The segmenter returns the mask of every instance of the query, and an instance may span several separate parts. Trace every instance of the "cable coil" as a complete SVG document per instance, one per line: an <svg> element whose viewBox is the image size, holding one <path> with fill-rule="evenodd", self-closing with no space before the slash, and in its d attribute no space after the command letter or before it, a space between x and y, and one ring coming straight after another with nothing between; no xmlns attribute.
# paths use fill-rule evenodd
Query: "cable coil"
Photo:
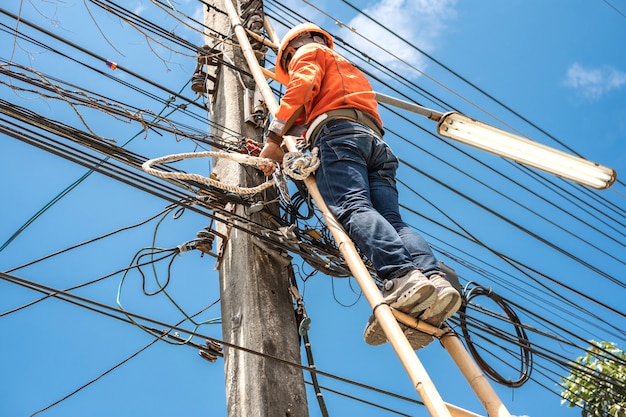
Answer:
<svg viewBox="0 0 626 417"><path fill-rule="evenodd" d="M465 300L460 310L461 325L462 333L468 349L479 367L495 382L508 387L517 388L521 386L530 379L532 368L532 356L531 345L520 319L504 298L498 295L489 288L470 282L468 286L472 284L475 286L467 292L467 285L464 298ZM520 375L518 379L514 380L507 379L490 366L479 354L471 338L467 325L467 320L466 309L471 300L479 296L486 296L498 305L504 312L508 319L513 325L515 329L517 340L517 344L520 350Z"/></svg>

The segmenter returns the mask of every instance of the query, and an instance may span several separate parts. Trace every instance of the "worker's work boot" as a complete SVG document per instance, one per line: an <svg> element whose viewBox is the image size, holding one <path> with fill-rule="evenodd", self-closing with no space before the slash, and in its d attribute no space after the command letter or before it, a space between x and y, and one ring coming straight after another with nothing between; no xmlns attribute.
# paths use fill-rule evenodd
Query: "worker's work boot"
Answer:
<svg viewBox="0 0 626 417"><path fill-rule="evenodd" d="M402 323L399 323L400 327L411 346L413 350L418 350L428 345L434 340L434 336L433 336L410 327ZM380 345L386 343L388 340L381 326L375 316L371 315L368 321L364 334L364 338L367 343L374 346Z"/></svg>
<svg viewBox="0 0 626 417"><path fill-rule="evenodd" d="M430 282L436 287L436 298L433 304L421 313L418 318L436 327L440 327L444 322L459 310L462 301L459 293L448 281L445 277L439 274L434 274L429 277ZM419 313L420 309L414 309L412 313ZM415 314L410 314L414 316Z"/></svg>
<svg viewBox="0 0 626 417"><path fill-rule="evenodd" d="M460 294L449 282L445 277L440 274L433 274L427 278L432 282L436 289L436 299L434 303L419 315L418 319L424 321L433 326L438 328L449 318L458 311L461 305L462 301ZM421 349L429 344L434 340L434 336L420 331L402 324L400 324L403 331L412 348L415 350Z"/></svg>
<svg viewBox="0 0 626 417"><path fill-rule="evenodd" d="M386 280L383 284L383 295L384 301L392 307L405 313L424 311L434 303L436 299L436 289L432 282L427 278L418 270L413 270L402 277L390 280Z"/></svg>
<svg viewBox="0 0 626 417"><path fill-rule="evenodd" d="M407 274L399 278L385 281L383 285L383 295L384 301L392 307L405 313L425 311L436 299L436 290L434 285L418 270L412 270ZM369 319L364 334L365 342L371 345L379 345L386 342L387 338L376 317L373 314Z"/></svg>
<svg viewBox="0 0 626 417"><path fill-rule="evenodd" d="M382 327L373 313L369 318L364 333L364 339L366 343L373 346L377 346L383 344L387 342L387 338Z"/></svg>

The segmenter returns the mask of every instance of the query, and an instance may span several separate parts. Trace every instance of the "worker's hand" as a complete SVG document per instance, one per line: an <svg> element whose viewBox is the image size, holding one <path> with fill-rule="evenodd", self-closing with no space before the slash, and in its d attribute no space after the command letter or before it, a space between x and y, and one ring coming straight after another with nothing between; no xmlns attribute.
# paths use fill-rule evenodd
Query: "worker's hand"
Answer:
<svg viewBox="0 0 626 417"><path fill-rule="evenodd" d="M284 152L280 145L276 143L271 141L267 141L264 146L260 153L259 157L271 159L281 164L284 156ZM265 164L257 166L263 173L267 176L271 176L275 169L275 164Z"/></svg>

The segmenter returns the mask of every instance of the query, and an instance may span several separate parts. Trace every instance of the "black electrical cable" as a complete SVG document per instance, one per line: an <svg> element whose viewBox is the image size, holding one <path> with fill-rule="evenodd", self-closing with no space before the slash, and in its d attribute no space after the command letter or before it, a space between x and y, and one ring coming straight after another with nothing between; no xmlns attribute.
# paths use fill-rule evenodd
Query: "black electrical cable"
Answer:
<svg viewBox="0 0 626 417"><path fill-rule="evenodd" d="M415 414L407 414L397 410L392 409L388 407L383 406L374 402L363 399L328 387L320 385L319 387L320 389L340 396L387 412L398 415L406 417L413 417ZM423 403L419 401L406 397L399 396L388 392L387 394L393 397L398 398L411 403L423 405ZM305 380L305 384L314 385L310 382Z"/></svg>
<svg viewBox="0 0 626 417"><path fill-rule="evenodd" d="M96 278L89 281L85 282L60 290L62 292L68 292L104 281L105 280L121 273L125 273L133 269L149 265L155 262L153 259L151 261L141 264L132 265L115 271ZM17 307L5 312L0 313L0 317L3 317L12 314L25 308L29 307L54 296L54 294L49 294L41 298L33 301L21 306ZM164 259L170 256L169 254L161 258ZM6 270L4 273L8 273ZM159 259L155 260L158 261L161 259Z"/></svg>
<svg viewBox="0 0 626 417"><path fill-rule="evenodd" d="M0 8L0 12L12 18L37 30L54 39L64 43L85 54L102 62L107 62L106 58L98 55L88 50L53 33L44 29L37 25L21 17L17 16L12 13ZM167 92L170 95L181 99L189 104L204 108L192 100L149 79L118 64L117 69L121 70L138 79L148 84ZM64 54L57 52L61 55L78 63L80 62Z"/></svg>
<svg viewBox="0 0 626 417"><path fill-rule="evenodd" d="M76 149L74 156L69 156L60 150L61 143L48 138L48 142L56 143L53 148L44 145L24 132L5 130L0 125L0 130L15 138L46 150L71 161L82 165L101 173L148 192L159 196L173 203L191 196L183 194L178 190L172 189L168 192L176 195L176 199L166 198L164 194L159 194L157 189L163 185L155 186L161 183L144 173L140 175L135 171L124 169L125 175L117 176L106 170L103 166L113 167L109 161L103 164L101 160L95 160L92 165L81 160L87 155L90 159L94 157ZM54 133L92 148L124 163L129 163L136 168L140 168L145 159L129 151L111 144L90 138L84 133L72 128L65 132L66 127L53 125L52 121L37 116L32 123L48 130L53 129ZM338 249L327 246L316 248L314 244L310 249L302 247L300 251L295 251L309 263L332 276L348 276L349 274L345 265L341 260ZM12 107L7 105L3 107L5 113L12 114L20 110L17 106ZM184 182L172 180L168 181L188 189L192 188ZM277 244L288 250L293 251L293 246L287 243ZM21 120L28 121L31 115L24 113L19 115ZM198 210L193 205L191 209L214 218L215 216ZM268 240L263 234L257 233L262 240ZM237 223L236 227L246 230L243 226ZM131 177L140 183L131 183ZM328 262L329 259L335 259L340 262ZM270 243L276 244L278 242L269 239ZM79 138L84 138L87 142L81 142ZM145 182L147 186L141 186L140 182ZM228 216L233 216L233 213L224 213ZM223 192L217 195L227 196ZM247 220L242 217L238 216L243 221ZM309 239L308 243L315 243ZM320 257L325 252L326 256ZM210 194L215 195L215 191ZM242 199L241 203L245 203ZM259 223L258 227L262 227Z"/></svg>
<svg viewBox="0 0 626 417"><path fill-rule="evenodd" d="M582 337L575 331L569 330L553 321L547 319L541 315L537 314L517 303L507 299L507 303L511 306L522 312L530 317L533 317L540 320L544 325L548 325L552 328L556 329L560 333L567 335L580 343L589 344L589 341ZM524 329L532 332L538 335L551 338L559 343L569 345L573 347L582 349L581 345L565 339L561 336L558 336L552 333L544 332L526 325L523 325ZM567 361L569 359L564 356L559 356L563 361ZM620 359L614 356L614 359L619 361ZM624 336L624 332L622 332L622 337ZM626 365L626 360L623 364Z"/></svg>
<svg viewBox="0 0 626 417"><path fill-rule="evenodd" d="M100 374L96 377L71 392L60 399L33 413L30 417L32 417L57 405L71 397L92 384L96 382L108 374L124 365L158 342L163 340L169 335L169 331L164 331L160 336L154 337L156 338L132 354ZM202 313L215 304L213 302L190 317L194 317ZM184 323L186 319L184 319L175 324L175 326L179 326Z"/></svg>
<svg viewBox="0 0 626 417"><path fill-rule="evenodd" d="M585 193L587 198L581 198L577 196L571 191L566 190L562 184L566 183L561 180L558 184L555 180L544 177L540 177L542 181L537 180L549 191L554 193L561 198L605 225L609 227L615 232L623 236L626 235L621 229L626 228L626 223L611 215L609 212L619 215L624 216L624 210L613 203L605 200L598 200L597 193L591 194L583 187L577 187L576 189ZM523 172L530 177L537 179L540 173L527 169ZM617 224L617 227L611 225L602 218L606 218ZM570 183L570 188L575 187ZM571 216L569 212L566 213Z"/></svg>
<svg viewBox="0 0 626 417"><path fill-rule="evenodd" d="M472 198L468 195L445 183L405 160L400 159L406 166L437 183L452 192L462 197L476 206L481 208L501 220L513 226L554 250L575 261L601 276L609 280L622 288L626 288L626 283L619 280L600 268L593 265L579 257L565 250L560 246L540 236L529 229L520 225L512 221L507 217L501 214ZM619 312L615 309L611 308L611 310L620 314L626 317L624 314Z"/></svg>
<svg viewBox="0 0 626 417"><path fill-rule="evenodd" d="M551 220L530 207L522 204L513 196L507 196L503 191L499 191L494 187L454 165L444 158L438 156L405 137L398 132L388 129L388 133L392 133L410 145L421 151L452 169L476 182L487 189L510 201L514 204L524 208L533 214L541 218L547 222L589 245L608 256L626 265L623 260L600 248L591 244L588 240L584 240L581 236L575 234L565 227L560 225L555 221ZM542 201L550 205L551 207L581 223L605 237L626 248L625 240L616 238L601 230L587 221L567 210L562 206L524 185L518 181L514 181L504 175L492 167L476 158L460 148L447 143L465 156L478 163L492 172L496 175L506 178L525 191ZM434 134L426 131L419 125L387 106L383 106L388 110L408 123L412 124L435 138ZM617 229L613 230L626 238L626 234ZM522 170L527 173L533 172L527 169ZM595 219L600 220L598 217L594 216ZM557 188L557 184L552 184Z"/></svg>
<svg viewBox="0 0 626 417"><path fill-rule="evenodd" d="M520 329L524 331L524 335L520 339L519 332L516 338L511 338L505 335L500 331L484 322L472 318L473 328L480 329L500 339L507 340L512 344L526 350L532 354L546 359L551 362L560 366L564 370L570 370L572 365L571 359L565 356L541 347L535 343L531 344L529 343L525 333L526 330L534 332L553 339L560 343L565 343L582 350L586 349L582 346L578 346L571 342L558 337L551 333L540 332L536 329L520 323L518 319L508 322L515 326L516 330ZM486 295L494 299L497 303L506 313L508 318L515 312L508 304L515 305L515 304L496 295L483 287L478 286L471 289L470 292L475 291L475 295ZM587 373L590 378L598 378L610 384L621 384L620 380L609 377L605 375L599 375L594 369L580 370ZM470 321L471 317L467 315L463 310L460 315L461 317L461 327L469 333ZM476 344L475 340L468 337L466 340L471 351L477 353ZM623 364L625 361L615 355L611 355L611 359ZM502 358L493 354L492 349L482 348L488 352L498 360L502 360ZM492 345L497 345L495 341L482 337ZM481 364L487 363L481 358L476 359ZM486 312L494 317L496 317L495 313ZM467 306L477 306L468 302ZM522 340L515 343L515 339ZM487 310L478 308L484 312ZM583 341L585 339L577 338ZM530 371L528 375L530 378Z"/></svg>
<svg viewBox="0 0 626 417"><path fill-rule="evenodd" d="M310 372L361 388L369 390L385 395L423 405L423 402L416 401L367 384L362 383L298 363L293 362L265 353L261 352L231 343L174 325L168 324L164 322L131 312L122 312L117 308L76 295L2 272L0 272L0 279L29 289L81 307L120 321L132 324L125 316L129 316L136 320L141 320L156 326L164 328L184 334L205 339L213 340L224 346L280 363L285 365L294 367L304 371Z"/></svg>
<svg viewBox="0 0 626 417"><path fill-rule="evenodd" d="M55 98L59 100L81 104L87 107L98 109L105 113L125 118L138 119L137 114L146 113L146 110L96 92L39 71L37 73L38 78L29 77L25 74L9 70L10 67L16 67L25 71L32 71L28 68L1 58L0 59L6 65L0 66L0 74L33 86L41 90L49 91L55 95L45 96L42 92L37 93L46 98ZM157 114L151 114L155 121L140 120L152 128L157 128L190 138L194 140L200 140L210 135L199 129L168 119ZM189 111L186 105L172 106L173 98L165 99L134 86L119 79L112 78L116 81L167 107L172 107L176 110L199 122L206 123L206 117ZM187 133L181 129L174 129L170 126L178 126L183 127L188 131L195 131L195 134ZM23 88L18 88L15 84L3 83L15 90L23 91ZM80 94L59 86L63 85L80 90ZM210 121L208 125L224 130L226 128ZM165 121L169 122L166 126L156 123ZM102 75L100 70L91 67L92 70ZM51 84L53 80L57 85ZM117 105L112 107L111 103Z"/></svg>
<svg viewBox="0 0 626 417"><path fill-rule="evenodd" d="M521 326L521 322L514 310L510 308L504 299L491 290L478 285L474 285L468 292L467 287L464 296L465 300L461 308L461 325L462 333L468 349L476 361L479 367L494 381L505 386L516 388L522 386L530 377L532 370L532 353L528 348L530 345L525 329ZM517 339L520 344L520 374L518 379L512 380L505 378L488 364L484 360L478 352L473 343L466 324L465 315L467 305L475 298L481 296L486 296L498 305L504 312L509 320L513 325L516 333Z"/></svg>
<svg viewBox="0 0 626 417"><path fill-rule="evenodd" d="M38 26L31 22L1 8L0 12L28 26L41 32L46 35L67 45L102 62L107 62L106 58L98 55L82 47ZM120 70L150 85L166 92L172 97L176 97L181 99L189 104L196 106L201 109L206 110L206 108L195 101L184 96L167 88L161 84L155 82L123 66L117 65L116 69ZM80 60L75 59L59 51L52 48L45 43L33 40L33 42L44 48L56 53L81 65L84 65L94 71L106 77L110 78L119 82L124 82L117 78L85 64ZM220 63L238 72L251 77L250 73L241 68L222 60ZM130 88L134 88L134 84L128 83L125 85ZM15 29L10 29L11 33L15 33ZM198 50L195 47L194 51Z"/></svg>
<svg viewBox="0 0 626 417"><path fill-rule="evenodd" d="M465 250L458 247L451 247L462 255L456 256L440 248L436 248L439 253L469 269L474 273L483 277L500 283L507 288L514 291L518 294L523 293L528 295L524 298L532 305L539 303L555 315L557 311L563 312L562 321L570 323L580 331L580 325L586 323L596 328L599 322L605 325L607 334L618 339L622 339L626 332L609 318L594 314L578 305L560 293L549 290L544 285L540 285L540 291L549 296L553 297L578 310L582 313L577 315L552 301L545 298L538 298L537 290L533 288L532 292L525 290L517 283L518 278L496 266L485 262L473 256ZM468 239L469 242L485 246L474 237L463 235L457 231L451 229L447 226L427 217L411 208L401 205L403 209L423 218L456 235L461 238ZM463 258L471 257L475 260L486 264L494 273L488 273L484 268L474 265ZM541 321L545 321L543 315L532 313L518 304L514 304L516 308L520 309ZM413 227L433 241L438 237ZM556 279L540 274L539 278L558 283ZM506 275L511 280L506 280L501 277ZM535 282L539 283L536 279L527 274ZM560 329L566 331L565 326ZM548 325L554 324L548 321ZM496 252L497 257L501 255Z"/></svg>
<svg viewBox="0 0 626 417"><path fill-rule="evenodd" d="M123 227L96 237L71 246L66 248L44 256L26 263L9 269L3 272L10 273L48 259L62 254L74 249L82 247L86 245L100 240L117 234L126 231L142 226L163 215L172 211L177 205L170 205L156 214L135 224Z"/></svg>
<svg viewBox="0 0 626 417"><path fill-rule="evenodd" d="M524 344L517 342L507 336L503 338L501 331L494 331L492 326L473 318L464 313L460 316L467 319L465 323L468 329L471 328L494 336L500 339L508 340L512 345L516 345L521 348L523 347L528 349L534 357L541 357L561 368L562 372L558 373L533 361L533 368L535 372L537 367L547 370L557 377L553 381L555 385L559 385L563 374L571 371L572 366L576 366L583 372L593 379L597 379L608 384L618 385L623 382L608 375L598 374L597 370L589 368L584 369L578 365L574 365L570 358L549 349L543 348L536 343L530 344ZM496 359L496 360L503 361L502 357L496 355L487 347L478 345L475 339L472 339L472 344L475 348L480 347ZM552 334L546 336L553 338L558 342L567 344L581 350L586 351L588 347L582 346L577 346L573 343L556 337ZM511 353L510 349L500 346L497 342L478 333L479 337L489 343L490 346L498 346ZM626 361L614 355L610 355L612 360L623 365ZM535 331L538 329L531 328L525 325L519 325L526 330ZM492 317L496 317L495 313L488 312ZM467 306L476 308L476 304L469 305ZM529 377L534 381L539 383L535 378ZM487 311L483 308L481 308L482 313ZM497 318L502 319L498 314ZM541 373L548 378L546 374ZM558 395L554 390L552 392Z"/></svg>

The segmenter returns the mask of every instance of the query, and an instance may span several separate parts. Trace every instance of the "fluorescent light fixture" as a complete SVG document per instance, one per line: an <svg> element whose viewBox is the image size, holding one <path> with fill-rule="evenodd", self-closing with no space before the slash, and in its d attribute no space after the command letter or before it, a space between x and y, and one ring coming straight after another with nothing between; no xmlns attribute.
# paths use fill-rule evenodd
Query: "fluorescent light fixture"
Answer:
<svg viewBox="0 0 626 417"><path fill-rule="evenodd" d="M443 114L438 123L437 130L440 135L501 156L575 182L584 185L597 189L605 189L611 186L616 179L616 172L612 169L516 135L494 127L455 112Z"/></svg>

